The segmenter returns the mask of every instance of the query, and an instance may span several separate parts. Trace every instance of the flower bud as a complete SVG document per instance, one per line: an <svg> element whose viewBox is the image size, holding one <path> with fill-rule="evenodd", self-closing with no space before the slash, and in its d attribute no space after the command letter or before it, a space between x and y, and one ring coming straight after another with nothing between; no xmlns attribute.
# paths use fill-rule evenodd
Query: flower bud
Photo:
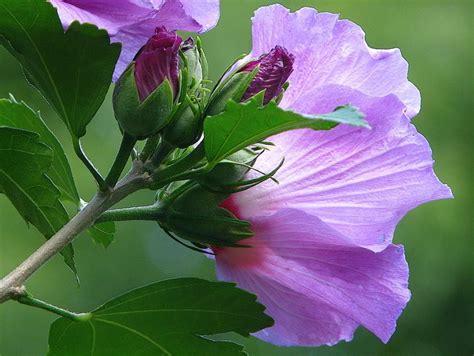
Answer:
<svg viewBox="0 0 474 356"><path fill-rule="evenodd" d="M182 101L169 124L164 131L163 136L166 141L175 146L181 148L185 148L196 142L199 138L202 132L202 112L197 97L202 99L201 85L202 81L207 79L207 62L199 42L195 43L194 39L190 37L181 44L181 52L183 59L181 65L183 76L181 84L183 86L181 95L187 95L187 99L182 96Z"/></svg>
<svg viewBox="0 0 474 356"><path fill-rule="evenodd" d="M226 199L233 193L251 188L273 177L283 162L270 172L265 172L258 170L248 178L248 173L252 170L255 163L262 153L268 149L261 146L253 146L239 151L231 155L225 160L216 165L211 171L197 177L193 181L172 183L158 192L158 200L157 207L160 212L158 222L164 229L174 233L179 237L203 246L246 246L245 239L253 236L250 224L241 220L231 212L225 204ZM200 150L204 157L204 146L198 146L189 156ZM199 152L194 159L200 157Z"/></svg>
<svg viewBox="0 0 474 356"><path fill-rule="evenodd" d="M258 65L259 68L258 72L243 96L242 101L247 100L265 89L264 101L264 105L281 94L284 85L293 71L294 56L281 46L277 46L268 53L261 56L258 60L250 62L240 69L240 72L252 72Z"/></svg>
<svg viewBox="0 0 474 356"><path fill-rule="evenodd" d="M163 134L164 139L175 147L184 148L192 145L198 140L202 130L202 124L199 116L195 114L195 112L191 106L191 104L186 104L181 106L175 114L172 120L165 130ZM198 111L198 108L194 109Z"/></svg>
<svg viewBox="0 0 474 356"><path fill-rule="evenodd" d="M278 98L283 92L284 87L289 77L293 71L294 56L281 46L277 46L268 53L263 55L259 59L249 62L239 69L233 74L229 75L218 87L212 97L206 112L207 115L216 115L223 111L229 100L233 100L237 102L245 101L259 93L265 91L263 102L263 106L272 100Z"/></svg>
<svg viewBox="0 0 474 356"><path fill-rule="evenodd" d="M189 91L193 92L198 89L203 79L207 79L207 62L198 40L198 45L196 45L195 40L190 36L186 41L184 41L181 47L181 51L186 59L186 63L187 69L189 76Z"/></svg>
<svg viewBox="0 0 474 356"><path fill-rule="evenodd" d="M227 186L236 186L235 182L240 182L249 171L251 166L253 166L260 153L250 148L246 148L237 152L226 158L226 160L219 163L208 173L201 176L195 179L200 185L213 191L221 191L232 190Z"/></svg>
<svg viewBox="0 0 474 356"><path fill-rule="evenodd" d="M168 124L174 109L174 103L179 91L179 50L182 40L175 32L170 32L163 28L156 28L156 32L139 52L134 60L120 78L117 83L114 91L113 102L115 115L122 129L130 135L138 139L144 139L152 136Z"/></svg>
<svg viewBox="0 0 474 356"><path fill-rule="evenodd" d="M155 30L155 35L152 36L147 43L138 54L135 60L135 78L139 94L140 100L143 101L166 80L168 80L172 88L174 96L177 96L179 89L179 50L183 39L173 31L167 31L165 27L160 27Z"/></svg>

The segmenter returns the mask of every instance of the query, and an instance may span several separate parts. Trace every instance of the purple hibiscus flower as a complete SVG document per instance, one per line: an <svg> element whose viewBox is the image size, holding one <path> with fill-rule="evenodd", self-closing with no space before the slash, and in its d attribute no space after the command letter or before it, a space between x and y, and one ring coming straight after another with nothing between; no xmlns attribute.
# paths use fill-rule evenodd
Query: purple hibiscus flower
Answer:
<svg viewBox="0 0 474 356"><path fill-rule="evenodd" d="M433 162L429 144L409 121L420 109L420 93L407 79L407 64L398 50L373 50L366 45L363 31L352 22L338 19L337 15L306 8L294 13L279 5L260 8L253 19L253 50L247 61L258 58L279 45L294 56L293 71L288 80L290 84L280 105L300 113L315 114L329 112L341 105L351 104L360 108L373 129L358 128L342 125L330 131L295 130L269 138L278 148L263 154L254 167L260 171L271 172L285 156L285 163L275 176L279 184L268 181L248 190L234 194L224 202L224 206L240 218L251 222L255 236L245 242L254 246L250 249L214 247L219 279L237 282L239 286L255 293L275 321L275 325L256 334L260 338L278 345L332 345L342 340L350 341L357 326L362 325L386 343L395 331L396 321L410 298L408 287L408 269L402 246L391 243L396 225L408 211L425 202L452 197L450 189L439 181L433 171Z"/></svg>
<svg viewBox="0 0 474 356"><path fill-rule="evenodd" d="M85 23L91 23L108 31L113 42L122 42L122 52L116 67L113 80L116 81L131 61L137 52L153 34L156 27L164 26L169 30L179 30L195 32L203 32L215 27L219 17L219 0L202 0L198 1L192 0L49 0L57 9L62 22L65 27L69 26L75 20Z"/></svg>

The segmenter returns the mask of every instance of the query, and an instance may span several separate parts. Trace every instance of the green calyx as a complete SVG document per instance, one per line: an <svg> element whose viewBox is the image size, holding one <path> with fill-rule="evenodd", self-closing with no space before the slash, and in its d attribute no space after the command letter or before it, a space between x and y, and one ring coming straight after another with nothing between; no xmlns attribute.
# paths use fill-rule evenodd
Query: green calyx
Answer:
<svg viewBox="0 0 474 356"><path fill-rule="evenodd" d="M186 47L180 52L181 66L179 105L163 134L163 138L168 142L179 148L184 148L188 147L196 142L202 134L203 126L203 110L207 103L210 91L206 88L208 72L207 62L199 37L194 45L194 40L190 38Z"/></svg>
<svg viewBox="0 0 474 356"><path fill-rule="evenodd" d="M248 189L269 179L276 181L273 176L281 166L281 163L273 171L268 173L256 171L253 167L254 163L267 148L262 145L258 145L237 152L215 166L212 170L189 181L173 183L162 189L158 197L160 214L159 223L167 231L174 233L179 237L201 245L230 246L236 246L245 247L245 239L253 236L250 224L237 218L232 212L224 208L224 201L233 193ZM254 178L247 178L247 174L252 170L257 172Z"/></svg>
<svg viewBox="0 0 474 356"><path fill-rule="evenodd" d="M113 105L116 118L122 130L138 140L146 139L156 134L168 124L172 116L174 108L174 97L172 87L167 79L159 86L142 102L140 101L136 84L134 73L134 63L132 63L120 78L116 85L113 96Z"/></svg>
<svg viewBox="0 0 474 356"><path fill-rule="evenodd" d="M188 93L192 93L197 90L198 90L203 80L207 79L207 61L201 46L200 40L198 38L197 45L194 45L194 41L192 39L192 44L182 52L181 58L182 62L181 68L186 67L189 74L190 80L188 84Z"/></svg>
<svg viewBox="0 0 474 356"><path fill-rule="evenodd" d="M191 104L185 104L180 106L169 125L164 132L164 139L179 148L185 148L195 143L199 138L202 132L202 121L198 112L199 108L195 107Z"/></svg>
<svg viewBox="0 0 474 356"><path fill-rule="evenodd" d="M219 114L225 110L227 103L231 100L239 103L258 72L259 68L258 65L252 72L238 72L230 75L219 84L215 89L212 95L206 110L206 116L213 116Z"/></svg>
<svg viewBox="0 0 474 356"><path fill-rule="evenodd" d="M253 165L258 157L259 153L253 149L249 148L237 152L218 164L207 174L197 178L199 184L213 191L225 191L225 187L236 184L236 183L241 181L247 173L251 170Z"/></svg>
<svg viewBox="0 0 474 356"><path fill-rule="evenodd" d="M250 223L240 220L229 211L220 206L229 195L225 194L215 193L205 189L196 183L189 182L179 186L174 192L162 194L163 204L160 208L161 214L159 223L165 230L173 233L183 239L202 245L229 246L238 246L245 247L238 241L254 236L250 228Z"/></svg>

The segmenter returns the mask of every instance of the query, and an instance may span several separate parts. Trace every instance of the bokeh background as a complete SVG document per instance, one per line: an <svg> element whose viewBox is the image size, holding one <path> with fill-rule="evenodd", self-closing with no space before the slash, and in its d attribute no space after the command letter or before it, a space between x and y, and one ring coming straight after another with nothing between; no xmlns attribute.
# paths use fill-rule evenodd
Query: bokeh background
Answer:
<svg viewBox="0 0 474 356"><path fill-rule="evenodd" d="M304 6L311 6L323 11L334 12L359 24L365 29L369 45L376 48L399 47L410 64L410 79L421 89L423 100L422 112L414 121L417 127L430 141L436 162L435 167L438 176L452 187L456 199L429 203L408 214L396 230L395 242L405 244L411 271L410 287L414 296L399 321L398 329L387 346L365 330L359 328L352 343L342 343L334 347L306 348L278 348L252 338L230 337L245 344L251 355L472 355L474 351L474 290L473 195L472 157L474 60L474 1L470 0L378 0L286 0L279 1L294 10ZM188 276L215 278L212 261L169 240L154 223L119 223L115 242L106 250L94 244L86 234L75 243L81 285L79 289L60 258L56 258L41 269L28 283L30 290L42 298L77 311L84 311L96 307L111 297L135 287L166 278ZM255 0L222 0L222 18L217 28L203 37L213 78L217 78L234 58L250 49L250 19L254 10L273 1ZM25 356L46 354L48 326L56 318L46 312L10 302L0 306L0 356ZM94 194L94 185L88 174L73 155L65 128L41 97L25 82L19 67L10 55L0 48L0 97L7 97L10 92L42 113L44 118L59 136L71 158L72 166L82 197L88 199ZM5 197L0 195L0 275L6 274L42 243L42 237L33 228L29 229ZM119 133L112 114L110 96L89 128L85 146L90 156L103 172L108 168L118 146ZM139 193L127 203L150 203L151 193Z"/></svg>

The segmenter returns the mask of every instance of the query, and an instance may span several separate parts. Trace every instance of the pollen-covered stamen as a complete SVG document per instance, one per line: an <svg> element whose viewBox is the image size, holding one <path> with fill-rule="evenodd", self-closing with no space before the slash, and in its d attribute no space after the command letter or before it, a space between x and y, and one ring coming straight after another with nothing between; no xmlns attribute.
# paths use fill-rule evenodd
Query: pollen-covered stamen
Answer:
<svg viewBox="0 0 474 356"><path fill-rule="evenodd" d="M257 60L250 62L243 67L239 72L248 72L253 71L258 65L259 67L258 73L248 88L242 99L243 102L265 89L264 104L279 96L284 85L293 71L293 66L295 57L284 48L280 46L276 46L268 53L263 55Z"/></svg>

